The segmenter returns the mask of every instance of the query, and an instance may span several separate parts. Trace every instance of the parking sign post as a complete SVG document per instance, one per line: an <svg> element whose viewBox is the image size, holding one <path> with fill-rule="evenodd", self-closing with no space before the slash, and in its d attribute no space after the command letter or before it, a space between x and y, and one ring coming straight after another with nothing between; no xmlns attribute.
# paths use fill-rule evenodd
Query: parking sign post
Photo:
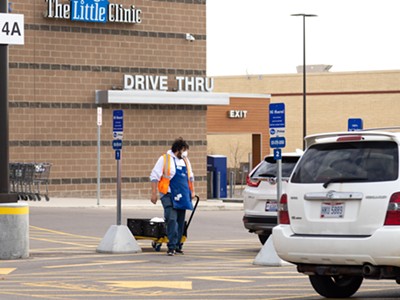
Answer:
<svg viewBox="0 0 400 300"><path fill-rule="evenodd" d="M8 0L0 0L0 83L0 164L0 203L8 203L17 202L18 200L17 194L10 194L9 173L9 130L8 107L8 73L9 69L8 44L23 44L23 15L18 15L8 14Z"/></svg>
<svg viewBox="0 0 400 300"><path fill-rule="evenodd" d="M97 155L97 204L99 207L100 203L100 185L101 157L100 150L101 152L101 136L102 116L102 107L97 107Z"/></svg>
<svg viewBox="0 0 400 300"><path fill-rule="evenodd" d="M116 151L115 156L117 163L117 225L121 225L121 165L120 167L122 145L123 129L123 110L113 110L113 137L114 139L112 143L113 149Z"/></svg>
<svg viewBox="0 0 400 300"><path fill-rule="evenodd" d="M282 192L282 160L281 148L284 148L286 146L285 133L285 103L271 103L269 106L269 121L270 143L270 147L273 148L274 158L277 164L277 202L279 202Z"/></svg>
<svg viewBox="0 0 400 300"><path fill-rule="evenodd" d="M115 151L115 158L117 162L117 224L110 227L97 248L96 251L100 253L134 253L141 252L141 249L134 237L126 225L121 225L121 168L120 163L122 146L123 126L123 110L113 110L113 139L112 146Z"/></svg>

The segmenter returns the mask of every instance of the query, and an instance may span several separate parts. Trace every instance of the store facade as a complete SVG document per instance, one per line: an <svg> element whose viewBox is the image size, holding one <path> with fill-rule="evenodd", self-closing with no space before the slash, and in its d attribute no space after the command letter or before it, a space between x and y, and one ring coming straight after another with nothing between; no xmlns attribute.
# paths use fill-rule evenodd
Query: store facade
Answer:
<svg viewBox="0 0 400 300"><path fill-rule="evenodd" d="M207 116L207 126L208 154L226 155L228 168L241 169L241 165L244 163L250 164L251 168L258 164L265 155L269 154L269 106L271 98L270 94L229 94L230 100L228 106L213 106L208 107Z"/></svg>
<svg viewBox="0 0 400 300"><path fill-rule="evenodd" d="M10 3L12 13L23 14L25 26L25 45L9 45L9 152L11 162L47 162L52 164L49 186L51 197L96 197L99 165L101 197L114 197L116 193L116 155L112 148L113 134L113 110L124 110L123 148L121 153L122 199L145 199L149 197L149 173L157 158L169 149L173 140L178 137L184 137L190 144L190 155L197 183L196 191L203 200L207 194L207 170L206 155L211 154L229 154L225 146L237 136L248 144L239 162L250 162L254 166L265 155L270 153L268 129L268 103L285 102L286 124L286 151L294 151L302 146L302 74L290 74L222 77L212 79L206 77L206 0L118 0L114 2L105 0L35 0ZM400 93L400 71L307 73L307 134L347 129L348 118L362 118L366 127L396 126ZM100 129L98 111L101 106L101 124ZM100 151L100 165L97 159ZM238 149L244 147L236 143Z"/></svg>
<svg viewBox="0 0 400 300"><path fill-rule="evenodd" d="M112 148L113 134L113 110L124 110L123 145L121 155L122 199L146 199L150 196L149 174L157 158L167 151L175 138L182 137L189 142L191 159L197 183L196 191L203 199L206 195L207 109L209 105L227 105L230 98L226 95L213 92L213 81L206 77L206 0L151 1L133 0L100 1L35 0L11 3L12 12L25 15L25 45L9 45L9 122L10 162L48 162L52 164L49 186L51 197L97 197L97 155L100 148L100 177L101 197L114 197L116 193L116 155ZM101 125L99 130L98 107L101 107Z"/></svg>

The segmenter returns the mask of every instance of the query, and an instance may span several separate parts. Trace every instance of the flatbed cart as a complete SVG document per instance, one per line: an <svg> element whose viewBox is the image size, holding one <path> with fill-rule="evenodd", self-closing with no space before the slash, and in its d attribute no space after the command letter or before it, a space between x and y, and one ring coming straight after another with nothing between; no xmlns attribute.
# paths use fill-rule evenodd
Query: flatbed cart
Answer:
<svg viewBox="0 0 400 300"><path fill-rule="evenodd" d="M163 219L161 222L151 221L154 219L137 219L127 218L127 225L136 240L150 240L152 241L151 245L155 251L159 252L163 243L168 243L168 238L166 232L166 225ZM189 221L185 221L185 226L184 231L181 242L182 243L186 242L188 229L199 202L199 198L197 195L195 196L196 200L193 209L188 220Z"/></svg>

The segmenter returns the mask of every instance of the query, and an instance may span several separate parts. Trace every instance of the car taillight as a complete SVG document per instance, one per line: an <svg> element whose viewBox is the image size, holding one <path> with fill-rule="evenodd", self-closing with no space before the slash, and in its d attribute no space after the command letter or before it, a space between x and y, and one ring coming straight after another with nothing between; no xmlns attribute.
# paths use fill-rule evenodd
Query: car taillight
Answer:
<svg viewBox="0 0 400 300"><path fill-rule="evenodd" d="M260 183L260 180L252 180L249 175L247 175L246 180L246 181L247 186L254 187L258 187Z"/></svg>
<svg viewBox="0 0 400 300"><path fill-rule="evenodd" d="M385 220L384 225L400 225L400 192L392 194L387 210L387 212Z"/></svg>
<svg viewBox="0 0 400 300"><path fill-rule="evenodd" d="M281 224L290 224L290 220L288 211L287 198L287 194L282 194L278 206L278 223Z"/></svg>
<svg viewBox="0 0 400 300"><path fill-rule="evenodd" d="M348 136L342 136L338 138L337 139L338 142L355 141L360 141L364 138L360 135L350 135Z"/></svg>

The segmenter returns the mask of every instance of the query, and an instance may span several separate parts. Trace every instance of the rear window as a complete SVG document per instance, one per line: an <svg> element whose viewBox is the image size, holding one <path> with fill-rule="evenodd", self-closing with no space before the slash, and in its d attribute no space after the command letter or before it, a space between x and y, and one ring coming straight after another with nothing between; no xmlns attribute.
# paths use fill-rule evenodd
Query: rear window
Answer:
<svg viewBox="0 0 400 300"><path fill-rule="evenodd" d="M342 142L322 144L316 144L307 149L297 167L292 177L291 182L298 183L323 183L328 184L331 182L369 182L390 181L398 179L398 147L397 143L388 141L362 141L357 142Z"/></svg>
<svg viewBox="0 0 400 300"><path fill-rule="evenodd" d="M251 176L251 178L268 177L276 177L277 175L277 165L276 160L272 157L266 157L264 160ZM282 157L282 177L290 177L291 174L296 164L299 159L299 157Z"/></svg>

